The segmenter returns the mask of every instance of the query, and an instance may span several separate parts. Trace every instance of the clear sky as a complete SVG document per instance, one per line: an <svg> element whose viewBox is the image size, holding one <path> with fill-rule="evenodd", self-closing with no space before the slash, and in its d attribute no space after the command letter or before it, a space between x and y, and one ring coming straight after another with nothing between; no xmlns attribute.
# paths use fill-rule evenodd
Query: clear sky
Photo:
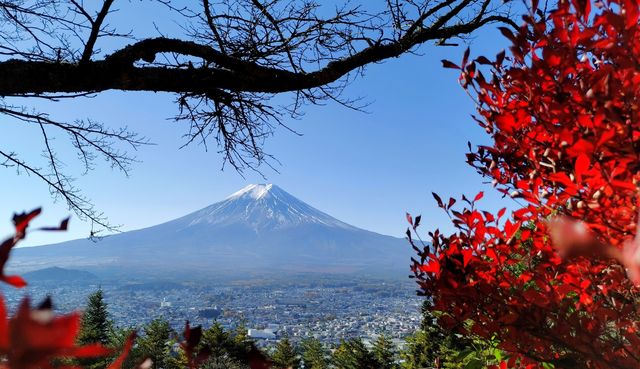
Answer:
<svg viewBox="0 0 640 369"><path fill-rule="evenodd" d="M424 228L452 230L446 217L436 206L430 191L446 196L474 195L481 189L485 190L484 207L494 210L511 203L501 198L465 162L468 141L478 144L487 142L487 137L469 116L475 111L471 100L457 83L457 72L441 68L440 59L459 61L466 45L458 47L438 47L426 45L419 49L421 56L409 55L367 67L365 78L360 78L347 89L347 96L363 96L370 104L366 115L331 103L318 107L307 107L305 116L300 120L286 119L287 124L304 135L300 137L280 128L266 143L266 150L280 160L277 173L264 166L265 180L257 174L248 172L242 177L231 168L221 171L221 158L212 145L207 153L198 144L180 150L187 127L169 120L178 111L171 94L106 92L92 99L80 99L58 103L38 102L37 106L48 111L56 119L94 118L114 127L125 125L150 139L157 145L143 147L136 153L138 160L128 178L99 162L96 170L78 179L77 184L114 223L122 225L122 231L138 229L176 218L220 200L247 184L266 182L274 183L311 205L347 223L381 233L401 237L406 229L405 211L423 215ZM14 169L0 169L0 235L10 235L11 213L42 206L45 212L37 224L54 224L70 213L62 202L54 203L46 187L34 178L24 175L16 176ZM37 131L13 122L3 122L0 144L4 148L41 150ZM473 55L493 56L507 45L491 25L470 40ZM72 216L70 232L62 234L32 234L23 245L35 245L88 236L89 226ZM137 27L151 27L151 15L139 18ZM74 157L62 156L65 161L73 162ZM59 145L63 144L64 137L58 137Z"/></svg>

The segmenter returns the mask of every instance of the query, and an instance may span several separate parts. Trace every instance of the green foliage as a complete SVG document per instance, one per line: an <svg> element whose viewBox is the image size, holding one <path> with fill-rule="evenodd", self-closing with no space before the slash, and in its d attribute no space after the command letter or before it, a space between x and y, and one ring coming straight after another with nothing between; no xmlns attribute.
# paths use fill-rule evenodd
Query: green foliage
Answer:
<svg viewBox="0 0 640 369"><path fill-rule="evenodd" d="M233 340L229 332L225 331L221 324L216 321L211 327L203 332L202 338L200 343L201 347L208 347L213 358L223 357L228 355L229 350L234 344Z"/></svg>
<svg viewBox="0 0 640 369"><path fill-rule="evenodd" d="M497 347L497 342L481 339L470 334L461 334L450 331L440 326L437 322L436 316L431 312L429 302L425 301L423 308L423 319L420 329L406 340L406 348L401 354L403 369L418 369L437 366L444 369L478 369L485 368L489 365L498 363L504 358L502 352ZM469 321L461 331L469 331L473 323Z"/></svg>
<svg viewBox="0 0 640 369"><path fill-rule="evenodd" d="M205 363L203 367L210 368L226 367L233 368L247 362L247 356L251 346L251 342L247 335L247 331L244 323L237 326L233 333L226 331L219 322L215 322L209 329L204 330L200 344L200 348L207 348L211 353L210 359Z"/></svg>
<svg viewBox="0 0 640 369"><path fill-rule="evenodd" d="M199 369L250 369L248 365L242 363L232 358L225 356L221 357L211 357L200 366Z"/></svg>
<svg viewBox="0 0 640 369"><path fill-rule="evenodd" d="M248 336L248 330L244 322L241 322L235 329L233 334L231 338L232 345L228 348L229 355L234 358L241 362L247 362L248 358L248 354L251 350L252 340Z"/></svg>
<svg viewBox="0 0 640 369"><path fill-rule="evenodd" d="M102 289L98 289L97 291L91 294L88 298L86 307L82 317L80 332L78 336L78 344L83 345L94 343L99 343L105 345L109 343L109 334L112 324L109 319L107 308L107 304L105 303Z"/></svg>
<svg viewBox="0 0 640 369"><path fill-rule="evenodd" d="M367 349L361 339L351 339L347 341L342 341L333 354L333 363L336 369L378 369L378 364L372 352Z"/></svg>
<svg viewBox="0 0 640 369"><path fill-rule="evenodd" d="M381 334L376 340L373 347L373 354L378 364L380 369L396 369L397 367L396 361L397 353L395 347L389 338L385 335Z"/></svg>
<svg viewBox="0 0 640 369"><path fill-rule="evenodd" d="M314 338L309 338L302 341L300 345L302 352L302 362L305 369L328 369L329 367L328 353L319 340Z"/></svg>
<svg viewBox="0 0 640 369"><path fill-rule="evenodd" d="M291 343L289 339L285 336L280 340L276 346L274 351L271 356L273 363L273 368L284 369L289 369L287 368L297 369L300 364L300 360L298 357L295 347Z"/></svg>
<svg viewBox="0 0 640 369"><path fill-rule="evenodd" d="M170 364L174 364L173 355L180 354L172 352L172 337L174 333L167 321L162 319L156 319L144 326L144 334L138 338L137 343L141 357L149 357L153 362L152 369L166 369L170 368Z"/></svg>
<svg viewBox="0 0 640 369"><path fill-rule="evenodd" d="M99 289L90 295L87 300L87 305L82 316L80 330L77 340L78 345L85 345L98 343L104 345L109 345L110 341L110 333L112 329L112 321L110 320L102 289ZM78 364L84 368L89 369L98 369L106 367L109 361L107 358L87 358L78 360Z"/></svg>
<svg viewBox="0 0 640 369"><path fill-rule="evenodd" d="M109 342L108 347L113 348L117 353L121 350L125 343L128 337L133 330L132 328L112 328L109 334ZM144 359L141 354L139 346L135 345L132 349L122 365L122 369L133 369ZM115 355L108 362L112 362L118 354Z"/></svg>
<svg viewBox="0 0 640 369"><path fill-rule="evenodd" d="M424 330L420 329L406 339L406 345L405 350L400 354L403 361L402 367L405 369L416 369L428 367L433 365L438 352L436 343L430 340L429 334Z"/></svg>

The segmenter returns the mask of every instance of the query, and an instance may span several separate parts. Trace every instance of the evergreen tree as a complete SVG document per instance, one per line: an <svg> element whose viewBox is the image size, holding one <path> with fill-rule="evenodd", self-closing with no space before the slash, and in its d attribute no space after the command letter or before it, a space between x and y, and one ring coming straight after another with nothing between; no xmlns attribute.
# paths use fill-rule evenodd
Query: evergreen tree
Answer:
<svg viewBox="0 0 640 369"><path fill-rule="evenodd" d="M406 345L400 356L403 360L402 368L406 369L419 369L433 366L436 357L438 353L437 343L429 339L429 336L425 330L420 329L415 332L409 337L406 340Z"/></svg>
<svg viewBox="0 0 640 369"><path fill-rule="evenodd" d="M360 339L351 339L347 341L342 341L334 353L333 358L333 362L336 369L378 369L378 364L372 352L369 351Z"/></svg>
<svg viewBox="0 0 640 369"><path fill-rule="evenodd" d="M98 344L108 345L110 340L110 333L112 329L112 322L109 318L108 312L102 289L99 289L90 295L87 300L87 305L82 316L80 330L77 337L77 342L79 345ZM77 364L87 369L96 369L105 368L109 362L108 358L86 358L78 360Z"/></svg>
<svg viewBox="0 0 640 369"><path fill-rule="evenodd" d="M166 320L160 319L156 319L148 323L144 328L144 335L138 338L137 343L141 356L150 358L153 362L152 369L168 369L172 357L171 338L174 332L173 331Z"/></svg>
<svg viewBox="0 0 640 369"><path fill-rule="evenodd" d="M327 358L327 352L320 341L314 338L304 339L301 343L302 353L302 362L305 369L329 369L329 362Z"/></svg>
<svg viewBox="0 0 640 369"><path fill-rule="evenodd" d="M425 301L422 308L423 318L420 329L407 339L405 350L400 354L403 360L402 369L419 369L435 366L436 361L442 369L483 368L501 361L502 352L496 348L497 343L481 339L470 334L462 334L450 331L440 326L431 310L431 305L429 301ZM471 321L462 329L470 332Z"/></svg>
<svg viewBox="0 0 640 369"><path fill-rule="evenodd" d="M199 369L250 369L248 365L242 363L230 357L225 356L223 357L211 357L200 366Z"/></svg>
<svg viewBox="0 0 640 369"><path fill-rule="evenodd" d="M235 343L229 332L225 331L224 327L220 323L216 321L210 328L203 331L202 339L200 343L201 347L205 347L210 350L212 358L219 358L229 356L229 349L236 344Z"/></svg>
<svg viewBox="0 0 640 369"><path fill-rule="evenodd" d="M391 340L385 335L381 334L377 339L374 344L373 349L373 353L376 360L379 366L379 369L397 369L396 359L396 355L397 355L395 347Z"/></svg>
<svg viewBox="0 0 640 369"><path fill-rule="evenodd" d="M209 329L204 330L200 344L200 348L207 348L211 353L210 358L201 366L208 369L217 368L228 368L245 367L248 360L248 356L252 342L248 336L246 326L242 322L231 332L227 331L219 322L215 322Z"/></svg>
<svg viewBox="0 0 640 369"><path fill-rule="evenodd" d="M229 355L234 358L240 362L245 363L248 361L248 355L251 349L252 344L252 340L248 336L248 330L244 322L241 322L235 329L235 331L231 339L231 344L228 350Z"/></svg>
<svg viewBox="0 0 640 369"><path fill-rule="evenodd" d="M108 362L112 362L120 353L120 351L124 346L128 337L134 329L130 328L112 328L109 334L109 342L108 346L114 349L116 353ZM143 359L138 345L134 345L122 365L122 369L132 369L136 367Z"/></svg>
<svg viewBox="0 0 640 369"><path fill-rule="evenodd" d="M279 369L289 369L287 368L296 369L299 367L300 363L295 347L291 343L287 336L284 336L277 344L271 358L273 362L273 367Z"/></svg>
<svg viewBox="0 0 640 369"><path fill-rule="evenodd" d="M107 304L105 303L102 289L98 289L97 291L91 294L88 298L86 307L82 317L81 328L78 337L78 344L83 345L98 343L105 345L109 343L109 335L112 324L108 317Z"/></svg>

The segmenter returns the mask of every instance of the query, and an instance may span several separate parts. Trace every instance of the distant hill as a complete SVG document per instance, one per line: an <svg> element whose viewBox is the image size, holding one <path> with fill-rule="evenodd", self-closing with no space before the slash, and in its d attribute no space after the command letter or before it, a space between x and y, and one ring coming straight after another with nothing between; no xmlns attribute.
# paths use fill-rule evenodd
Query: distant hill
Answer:
<svg viewBox="0 0 640 369"><path fill-rule="evenodd" d="M68 269L57 267L49 267L24 273L23 276L28 282L39 281L66 282L88 282L95 281L99 279L95 274L82 270Z"/></svg>
<svg viewBox="0 0 640 369"><path fill-rule="evenodd" d="M97 243L86 240L76 240L53 245L15 249L11 261L13 270L30 270L53 266L89 270L100 275L119 269L120 276L133 277L152 274L159 277L208 275L212 276L229 275L256 276L286 272L297 273L366 273L370 275L408 275L412 250L405 240L379 234L349 225L305 203L274 184L249 185L219 202L177 219L156 226L106 237Z"/></svg>

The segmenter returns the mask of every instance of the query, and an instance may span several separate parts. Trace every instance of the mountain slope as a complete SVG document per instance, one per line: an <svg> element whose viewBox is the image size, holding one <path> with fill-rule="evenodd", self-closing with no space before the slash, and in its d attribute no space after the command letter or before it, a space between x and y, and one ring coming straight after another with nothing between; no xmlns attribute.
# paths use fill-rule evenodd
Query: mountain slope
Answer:
<svg viewBox="0 0 640 369"><path fill-rule="evenodd" d="M386 272L408 272L411 253L406 241L357 228L336 219L314 208L274 185L250 185L219 202L177 219L151 227L107 237L97 243L86 240L76 240L53 245L16 249L12 262L12 269L25 270L54 266L63 267L79 267L93 271L121 269L136 274L194 273L207 274L239 274L286 271L347 272L367 271L371 273Z"/></svg>

